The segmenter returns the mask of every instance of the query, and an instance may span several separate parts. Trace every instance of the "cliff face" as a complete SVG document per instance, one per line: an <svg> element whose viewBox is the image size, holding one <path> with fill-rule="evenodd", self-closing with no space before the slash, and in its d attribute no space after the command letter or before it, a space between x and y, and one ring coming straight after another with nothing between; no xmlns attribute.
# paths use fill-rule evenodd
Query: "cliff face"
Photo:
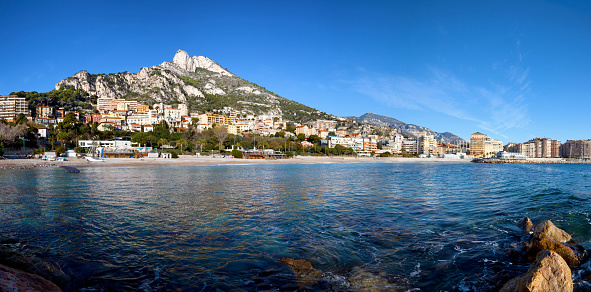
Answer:
<svg viewBox="0 0 591 292"><path fill-rule="evenodd" d="M57 83L55 88L70 87L87 92L98 97L123 98L149 104L162 102L170 104L184 103L194 110L206 110L228 106L241 110L245 110L257 114L271 114L280 115L287 119L298 121L312 120L317 118L330 119L336 117L279 96L256 84L247 81L235 75L212 60L203 56L196 56L190 57L184 50L178 50L174 57L172 62L164 62L159 65L142 68L138 73L130 73L90 74L86 71L82 71Z"/></svg>

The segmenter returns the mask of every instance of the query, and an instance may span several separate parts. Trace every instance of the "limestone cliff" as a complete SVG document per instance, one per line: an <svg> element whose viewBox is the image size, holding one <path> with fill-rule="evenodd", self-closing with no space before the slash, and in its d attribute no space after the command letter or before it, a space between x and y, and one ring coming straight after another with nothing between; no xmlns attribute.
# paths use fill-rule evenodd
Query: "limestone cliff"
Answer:
<svg viewBox="0 0 591 292"><path fill-rule="evenodd" d="M206 110L217 109L227 106L257 114L278 114L289 120L302 121L318 119L332 119L336 117L279 96L258 85L245 80L235 75L212 60L203 56L196 56L190 57L188 53L182 50L177 50L172 62L164 62L159 65L142 68L138 73L127 73L91 74L85 71L80 72L57 83L55 88L72 87L78 90L82 90L99 97L122 98L152 105L161 102L172 104L185 103L193 110Z"/></svg>

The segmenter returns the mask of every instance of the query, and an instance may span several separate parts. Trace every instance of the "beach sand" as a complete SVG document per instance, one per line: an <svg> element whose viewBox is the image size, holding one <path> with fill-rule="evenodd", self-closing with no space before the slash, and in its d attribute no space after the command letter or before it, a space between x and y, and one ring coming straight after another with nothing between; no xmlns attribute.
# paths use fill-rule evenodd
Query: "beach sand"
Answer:
<svg viewBox="0 0 591 292"><path fill-rule="evenodd" d="M429 158L405 158L399 157L377 158L343 157L311 156L299 156L289 159L272 160L250 159L221 158L201 157L186 155L182 155L175 159L149 158L136 159L134 158L115 158L107 159L103 162L89 162L84 159L76 158L67 158L67 161L46 161L39 159L4 159L0 160L0 169L30 168L37 167L53 167L62 166L85 167L126 166L155 165L209 165L232 164L323 164L346 163L408 163L412 162L433 163L441 162L456 163L467 163L471 160L457 159Z"/></svg>

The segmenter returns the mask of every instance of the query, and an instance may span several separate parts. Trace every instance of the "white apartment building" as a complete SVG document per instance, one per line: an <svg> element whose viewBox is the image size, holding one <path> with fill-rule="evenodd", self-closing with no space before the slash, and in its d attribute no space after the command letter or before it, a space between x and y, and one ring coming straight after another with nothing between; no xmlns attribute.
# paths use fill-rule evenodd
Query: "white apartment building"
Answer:
<svg viewBox="0 0 591 292"><path fill-rule="evenodd" d="M7 119L11 119L18 115L22 113L26 116L29 116L28 104L25 99L26 98L21 98L15 95L10 95L8 96L0 96L0 119L4 118Z"/></svg>

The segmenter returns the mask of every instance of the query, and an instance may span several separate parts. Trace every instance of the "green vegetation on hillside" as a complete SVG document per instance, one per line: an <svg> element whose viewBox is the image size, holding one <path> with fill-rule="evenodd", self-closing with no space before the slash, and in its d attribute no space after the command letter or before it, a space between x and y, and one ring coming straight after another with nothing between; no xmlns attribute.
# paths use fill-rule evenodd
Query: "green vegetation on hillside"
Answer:
<svg viewBox="0 0 591 292"><path fill-rule="evenodd" d="M36 106L49 106L59 108L63 108L66 110L71 110L92 109L91 101L96 102L96 96L89 96L89 94L83 91L75 90L72 88L62 88L58 90L54 90L44 93L34 91L30 92L26 92L22 91L10 93L12 95L16 95L20 97L25 97L32 114L35 117Z"/></svg>

